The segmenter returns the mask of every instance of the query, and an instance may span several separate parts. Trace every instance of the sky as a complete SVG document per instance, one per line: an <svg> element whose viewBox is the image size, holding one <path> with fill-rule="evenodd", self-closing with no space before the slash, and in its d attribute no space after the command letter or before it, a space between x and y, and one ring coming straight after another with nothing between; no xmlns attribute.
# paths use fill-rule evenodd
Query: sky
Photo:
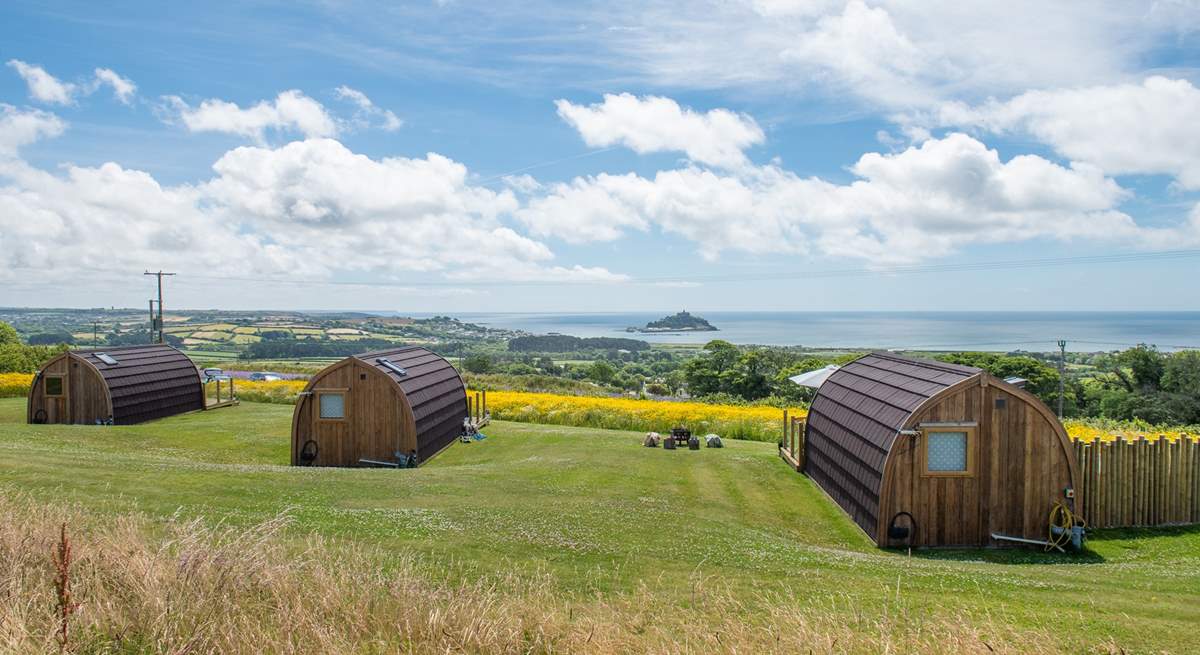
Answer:
<svg viewBox="0 0 1200 655"><path fill-rule="evenodd" d="M349 1L202 3L16 2L0 4L0 306L143 307L154 291L146 270L178 273L166 281L166 308L371 310L406 312L503 311L856 310L1196 310L1200 301L1200 0L1013 2L761 0L515 3L448 0L387 6Z"/></svg>

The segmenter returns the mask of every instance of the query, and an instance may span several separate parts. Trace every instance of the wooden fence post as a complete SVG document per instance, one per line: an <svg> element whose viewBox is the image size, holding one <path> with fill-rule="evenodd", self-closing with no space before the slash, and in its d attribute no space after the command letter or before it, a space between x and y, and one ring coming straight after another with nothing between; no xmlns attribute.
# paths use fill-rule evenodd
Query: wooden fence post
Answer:
<svg viewBox="0 0 1200 655"><path fill-rule="evenodd" d="M1109 526L1119 525L1119 503L1120 465L1120 439L1111 443L1109 447L1110 463L1107 467L1106 473L1109 478L1109 491L1107 517L1107 522Z"/></svg>
<svg viewBox="0 0 1200 655"><path fill-rule="evenodd" d="M1165 447L1165 438L1161 434L1155 442L1156 455L1155 460L1155 508L1153 520L1154 525L1161 524L1164 520L1163 507L1164 487L1164 483L1166 467L1166 458L1168 454Z"/></svg>
<svg viewBox="0 0 1200 655"><path fill-rule="evenodd" d="M1115 488L1118 479L1116 461L1117 456L1116 441L1106 444L1102 462L1102 474L1105 480L1105 506L1103 512L1106 526L1113 526L1115 522L1114 512Z"/></svg>
<svg viewBox="0 0 1200 655"><path fill-rule="evenodd" d="M1145 449L1146 440L1140 434L1134 445L1135 449L1135 507L1134 526L1140 526L1145 524L1145 470L1146 466Z"/></svg>
<svg viewBox="0 0 1200 655"><path fill-rule="evenodd" d="M1092 528L1147 527L1200 523L1200 438L1183 433L1174 441L1161 434L1151 440L1140 434L1134 439L1119 438L1111 443L1098 440L1089 442L1077 441L1073 443L1073 453L1081 476L1078 482L1076 509ZM797 419L798 430L795 450L802 450L802 443L804 419Z"/></svg>
<svg viewBox="0 0 1200 655"><path fill-rule="evenodd" d="M1200 438L1190 438L1195 435L1189 435L1189 440L1191 451L1191 470L1192 480L1191 491L1192 505L1191 522L1200 522Z"/></svg>
<svg viewBox="0 0 1200 655"><path fill-rule="evenodd" d="M1083 454L1083 460L1080 464L1080 468L1084 479L1085 489L1083 510L1085 519L1091 524L1095 524L1097 518L1094 512L1095 498L1097 491L1092 473L1091 460L1095 447L1095 442L1089 442L1084 445Z"/></svg>
<svg viewBox="0 0 1200 655"><path fill-rule="evenodd" d="M1182 439L1177 439L1173 444L1172 449L1173 453L1171 507L1172 505L1172 521L1176 523L1182 523L1186 522L1181 511L1181 502L1183 499L1183 478L1184 474L1183 461L1183 444Z"/></svg>
<svg viewBox="0 0 1200 655"><path fill-rule="evenodd" d="M1120 502L1120 512L1119 520L1121 525L1130 525L1132 520L1132 483L1134 459L1134 452L1131 443L1123 439L1118 440L1121 450L1121 460L1122 468L1119 492Z"/></svg>
<svg viewBox="0 0 1200 655"><path fill-rule="evenodd" d="M807 416L798 419L797 449L797 462L798 470L804 470L805 446Z"/></svg>
<svg viewBox="0 0 1200 655"><path fill-rule="evenodd" d="M1086 511L1085 506L1087 502L1087 475L1081 475L1078 482L1079 488L1075 490L1075 511L1078 515L1086 518ZM1078 466L1080 471L1084 470L1084 441L1077 439L1074 441L1075 449L1075 462L1078 462Z"/></svg>

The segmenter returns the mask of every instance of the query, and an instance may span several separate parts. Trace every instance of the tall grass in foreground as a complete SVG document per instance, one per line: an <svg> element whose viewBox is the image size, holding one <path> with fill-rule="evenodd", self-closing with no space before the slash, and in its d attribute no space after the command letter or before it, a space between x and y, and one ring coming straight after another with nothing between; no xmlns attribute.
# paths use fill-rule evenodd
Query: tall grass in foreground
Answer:
<svg viewBox="0 0 1200 655"><path fill-rule="evenodd" d="M518 578L510 574L460 585L433 583L416 558L313 537L286 537L286 516L249 528L211 527L200 522L176 520L157 525L133 516L100 520L73 508L48 507L9 493L0 500L0 651L7 653L57 652L66 634L65 653L215 653L709 653L1059 653L1052 631L1015 630L989 616L936 617L897 596L883 611L862 611L849 598L816 606L793 596L734 596L706 578L694 577L685 606L647 591L617 596L567 596L555 590L549 577ZM52 558L63 523L74 550L68 573L74 611L64 621Z"/></svg>

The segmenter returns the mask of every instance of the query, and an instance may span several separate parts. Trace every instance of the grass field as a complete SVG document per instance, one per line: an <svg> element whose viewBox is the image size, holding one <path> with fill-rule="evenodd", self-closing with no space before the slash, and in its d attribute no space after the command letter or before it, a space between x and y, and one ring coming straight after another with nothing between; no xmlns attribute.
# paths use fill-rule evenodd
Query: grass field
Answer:
<svg viewBox="0 0 1200 655"><path fill-rule="evenodd" d="M1032 551L942 551L905 554L878 550L813 484L780 463L771 444L728 441L726 449L676 452L643 449L638 433L496 422L485 441L453 447L417 471L300 469L285 466L292 407L251 403L129 427L31 426L23 424L24 398L0 399L0 494L106 522L128 515L144 517L147 539L166 538L175 523L190 518L243 530L286 514L289 523L270 545L284 554L318 536L329 541L321 548L360 547L383 568L402 554L416 564L404 573L447 588L486 583L499 604L525 580L543 585L545 624L565 631L555 650L795 651L795 635L803 633L817 652L1001 651L1040 652L1200 651L1200 530L1188 528L1099 534L1082 557L1054 556ZM596 618L601 603L613 634L588 635L580 617ZM703 618L732 632L703 648ZM12 535L32 515L0 511ZM685 650L661 647L680 635L699 641ZM767 631L789 631L788 641L772 642ZM733 625L760 626L736 638ZM450 645L427 650L493 650ZM689 619L666 618L679 607Z"/></svg>

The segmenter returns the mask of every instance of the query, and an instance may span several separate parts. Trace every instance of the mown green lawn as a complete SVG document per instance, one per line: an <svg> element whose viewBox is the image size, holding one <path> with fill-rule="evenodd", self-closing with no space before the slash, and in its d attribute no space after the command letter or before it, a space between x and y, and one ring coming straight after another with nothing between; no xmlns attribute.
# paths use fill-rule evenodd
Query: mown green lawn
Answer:
<svg viewBox="0 0 1200 655"><path fill-rule="evenodd" d="M137 512L158 518L179 514L240 525L288 513L296 535L312 532L419 555L433 576L478 578L508 570L549 575L565 594L621 594L644 586L686 607L694 584L730 585L749 599L779 592L790 602L862 612L964 613L1048 631L1081 648L1109 640L1127 648L1200 653L1200 530L1191 528L1106 534L1092 540L1088 554L1071 557L1028 551L936 551L909 555L877 550L817 487L779 462L770 444L728 441L726 449L676 452L642 448L637 433L496 422L483 442L456 444L419 471L304 469L285 466L292 407L254 404L176 417L134 427L25 426L24 399L0 399L0 493L22 491L49 502L71 502L102 515Z"/></svg>

